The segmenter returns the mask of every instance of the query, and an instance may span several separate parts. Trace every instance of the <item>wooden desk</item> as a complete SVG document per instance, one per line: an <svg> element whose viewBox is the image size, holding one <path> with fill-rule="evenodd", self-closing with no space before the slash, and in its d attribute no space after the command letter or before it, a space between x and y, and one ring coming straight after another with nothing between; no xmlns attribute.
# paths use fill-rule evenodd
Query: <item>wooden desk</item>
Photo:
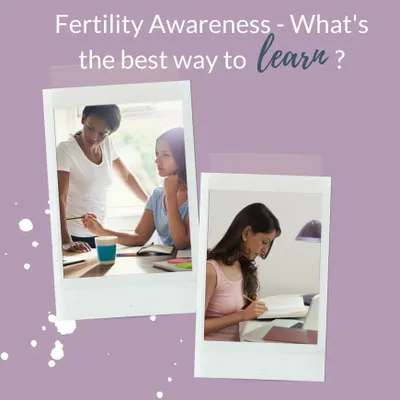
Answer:
<svg viewBox="0 0 400 400"><path fill-rule="evenodd" d="M169 272L152 266L153 263L159 261L165 261L175 257L175 254L168 256L153 256L117 257L114 265L108 266L100 266L97 257L97 252L94 248L91 252L78 254L73 252L72 254L87 260L84 262L64 267L64 278L75 278L96 277L116 275L144 274L149 273L162 273ZM64 253L64 256L71 256L71 253Z"/></svg>

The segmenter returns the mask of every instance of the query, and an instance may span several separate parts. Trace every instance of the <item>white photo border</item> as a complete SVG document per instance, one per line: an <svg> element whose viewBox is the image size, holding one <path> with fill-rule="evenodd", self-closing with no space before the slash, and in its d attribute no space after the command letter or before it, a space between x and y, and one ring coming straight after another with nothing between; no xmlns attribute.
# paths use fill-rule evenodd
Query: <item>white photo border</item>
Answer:
<svg viewBox="0 0 400 400"><path fill-rule="evenodd" d="M198 229L198 204L191 99L190 81L162 82L49 89L43 90L43 98L49 194L50 201L55 298L57 320L74 320L121 317L192 313L196 312L196 272ZM59 202L56 155L56 143L54 117L54 109L91 105L132 103L133 101L140 102L182 101L189 205L193 266L193 271L156 274L143 274L86 278L82 279L64 279L63 272L59 210ZM157 99L149 88L153 85L159 85Z"/></svg>
<svg viewBox="0 0 400 400"><path fill-rule="evenodd" d="M195 351L195 377L212 378L304 381L325 382L326 325L327 313L328 275L331 187L331 177L325 177L262 175L234 174L223 173L217 174L201 173L199 246L198 259L196 332ZM223 342L204 341L204 326L206 271L206 251L208 244L209 207L210 191L232 191L232 187L239 191L287 192L296 193L317 193L322 195L322 231L319 288L319 318L318 345L310 345L275 343Z"/></svg>

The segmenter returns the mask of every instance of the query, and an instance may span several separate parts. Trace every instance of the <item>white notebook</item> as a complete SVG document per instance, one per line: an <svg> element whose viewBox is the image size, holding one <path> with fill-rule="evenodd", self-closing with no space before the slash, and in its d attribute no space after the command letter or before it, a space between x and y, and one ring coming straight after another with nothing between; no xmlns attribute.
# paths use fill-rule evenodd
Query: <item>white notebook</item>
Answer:
<svg viewBox="0 0 400 400"><path fill-rule="evenodd" d="M261 299L259 299L265 302L268 309L265 313L257 319L262 319L296 317L305 317L308 311L308 307L304 305L304 302L302 296L272 296Z"/></svg>
<svg viewBox="0 0 400 400"><path fill-rule="evenodd" d="M88 253L80 253L76 254L77 253L70 255L64 255L63 258L63 266L75 265L76 264L85 262L91 256L84 256Z"/></svg>

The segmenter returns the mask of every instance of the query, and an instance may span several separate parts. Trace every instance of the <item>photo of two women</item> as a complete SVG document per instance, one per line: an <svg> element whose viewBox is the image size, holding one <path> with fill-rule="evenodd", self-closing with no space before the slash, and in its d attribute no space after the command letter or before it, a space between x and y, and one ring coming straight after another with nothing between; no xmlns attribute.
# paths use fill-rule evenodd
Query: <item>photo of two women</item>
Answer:
<svg viewBox="0 0 400 400"><path fill-rule="evenodd" d="M55 109L57 171L62 245L63 253L86 253L96 248L95 237L116 236L118 244L125 246L144 246L151 240L157 244L182 249L190 249L190 233L184 133L182 117L182 104L178 100L149 104L123 104L88 105L67 109Z"/></svg>

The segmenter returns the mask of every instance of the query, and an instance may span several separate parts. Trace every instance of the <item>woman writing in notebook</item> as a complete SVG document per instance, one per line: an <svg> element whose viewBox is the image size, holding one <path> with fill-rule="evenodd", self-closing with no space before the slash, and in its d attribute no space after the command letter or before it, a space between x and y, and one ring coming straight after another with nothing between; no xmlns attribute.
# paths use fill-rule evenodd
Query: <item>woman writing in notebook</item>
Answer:
<svg viewBox="0 0 400 400"><path fill-rule="evenodd" d="M144 212L136 228L133 233L117 232L105 229L93 214L86 214L82 220L85 227L96 236L117 236L119 244L127 246L144 246L156 231L158 238L158 244L172 246L178 249L185 249L190 247L190 235L186 173L184 134L183 128L174 128L163 133L156 141L155 160L159 176L165 178L163 187L156 187L150 196L146 203Z"/></svg>
<svg viewBox="0 0 400 400"><path fill-rule="evenodd" d="M204 326L205 340L234 341L240 341L239 328L239 323L257 318L267 310L266 304L256 299L256 295L259 288L255 260L258 255L264 259L268 256L274 241L281 233L279 221L265 205L260 203L253 203L244 208L237 214L224 236L214 248L208 251L207 259L206 276L205 326Z"/></svg>

